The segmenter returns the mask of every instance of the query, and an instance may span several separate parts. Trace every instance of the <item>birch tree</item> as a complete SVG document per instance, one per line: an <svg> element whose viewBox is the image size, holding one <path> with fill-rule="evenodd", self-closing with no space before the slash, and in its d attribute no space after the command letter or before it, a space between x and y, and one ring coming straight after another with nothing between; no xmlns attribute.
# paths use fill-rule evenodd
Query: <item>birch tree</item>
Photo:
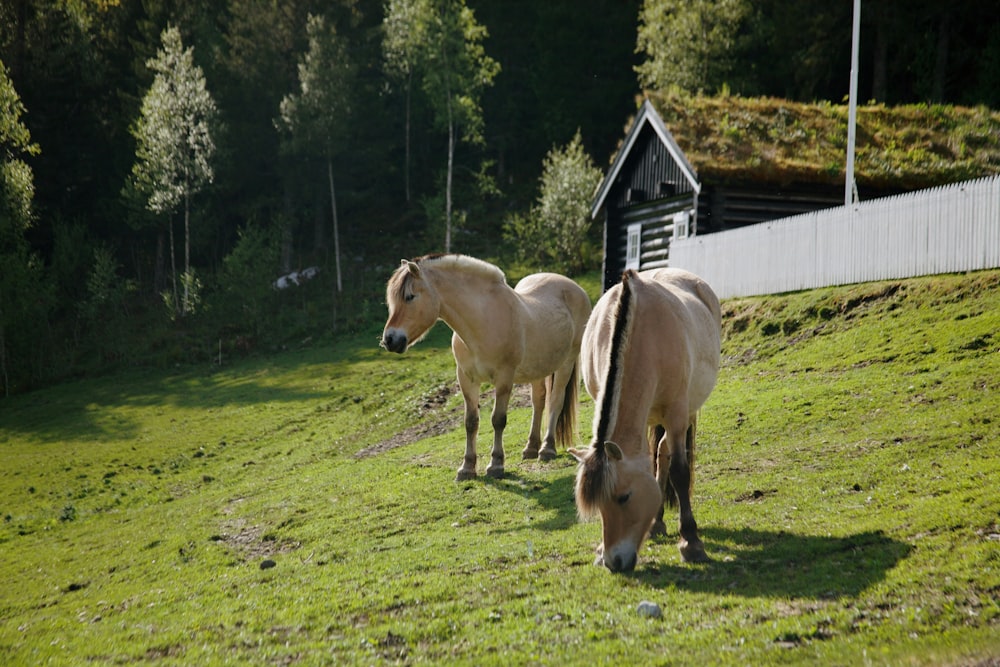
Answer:
<svg viewBox="0 0 1000 667"><path fill-rule="evenodd" d="M739 70L742 65L741 52L747 39L746 27L753 16L753 8L750 0L644 0L640 9L636 51L645 54L645 61L636 67L640 86L653 89L665 89L676 87L689 92L705 91L714 93L726 84L740 86L748 75Z"/></svg>
<svg viewBox="0 0 1000 667"><path fill-rule="evenodd" d="M286 132L285 149L304 155L318 154L325 161L332 216L337 288L338 293L342 291L339 231L333 161L347 134L355 82L355 68L348 58L346 43L323 17L310 15L307 20L308 50L298 65L299 91L285 96L280 105L280 116L275 125Z"/></svg>
<svg viewBox="0 0 1000 667"><path fill-rule="evenodd" d="M215 154L214 132L218 129L218 112L214 101L207 89L203 71L193 63L193 48L184 48L179 30L171 25L161 35L162 48L145 64L155 73L152 85L143 98L139 117L131 130L137 142L136 157L131 176L135 188L144 195L149 211L168 216L173 292L169 300L174 314L183 316L193 311L198 297L198 283L190 264L190 223L192 198L214 179L213 159ZM176 259L172 217L179 207L183 211L184 231L184 271L182 277L183 294L178 296Z"/></svg>
<svg viewBox="0 0 1000 667"><path fill-rule="evenodd" d="M500 69L499 64L486 54L482 43L488 35L486 28L477 23L473 11L461 0L390 0L383 26L385 33L384 47L393 49L385 55L390 58L400 55L407 66L417 74L434 110L435 125L448 133L445 197L445 252L450 252L452 231L452 197L455 149L459 132L464 141L475 144L483 143L483 116L480 99L483 89L491 84Z"/></svg>
<svg viewBox="0 0 1000 667"><path fill-rule="evenodd" d="M399 81L402 86L405 99L404 143L405 147L404 160L404 185L406 203L411 201L410 175L411 153L411 111L414 71L418 65L419 52L427 37L419 33L425 26L418 15L422 0L388 0L383 27L383 50L386 72L393 79Z"/></svg>

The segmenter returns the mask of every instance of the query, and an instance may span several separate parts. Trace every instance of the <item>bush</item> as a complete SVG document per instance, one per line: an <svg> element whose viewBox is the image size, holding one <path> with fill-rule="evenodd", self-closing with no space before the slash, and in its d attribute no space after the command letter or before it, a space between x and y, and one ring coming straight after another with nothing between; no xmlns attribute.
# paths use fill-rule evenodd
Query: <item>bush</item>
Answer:
<svg viewBox="0 0 1000 667"><path fill-rule="evenodd" d="M252 341L268 338L275 321L277 300L272 282L280 262L280 224L266 227L250 222L239 231L238 239L233 249L224 259L217 280L217 288L211 298L212 319L220 324L220 337L230 339L226 343L246 351L252 346Z"/></svg>
<svg viewBox="0 0 1000 667"><path fill-rule="evenodd" d="M555 268L574 273L581 271L588 263L592 249L587 239L593 222L590 217L590 203L594 193L602 178L602 173L583 149L581 134L578 130L573 139L567 146L550 150L544 161L538 200L527 215L514 214L504 222L504 237L513 243L521 259L542 264L551 261Z"/></svg>

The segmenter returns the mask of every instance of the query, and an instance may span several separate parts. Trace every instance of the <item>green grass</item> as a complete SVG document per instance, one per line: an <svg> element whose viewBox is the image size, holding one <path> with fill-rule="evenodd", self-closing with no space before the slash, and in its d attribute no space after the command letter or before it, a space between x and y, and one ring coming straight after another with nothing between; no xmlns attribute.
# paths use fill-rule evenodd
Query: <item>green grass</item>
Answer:
<svg viewBox="0 0 1000 667"><path fill-rule="evenodd" d="M231 365L128 374L69 383L5 400L0 411L0 664L147 664L808 664L973 665L1000 658L1000 432L997 411L1000 380L1000 271L828 289L725 302L724 362L718 387L701 414L694 507L712 563L682 564L673 537L644 546L636 573L616 576L592 564L600 525L578 522L572 500L574 461L566 454L547 464L517 462L530 414L525 406L513 410L507 426L508 478L453 482L462 454L461 405L444 325L404 356L376 349L377 328L351 338ZM580 438L588 440L594 404L583 397ZM648 619L635 611L642 599L659 603L664 617ZM487 454L491 432L484 418L479 449Z"/></svg>

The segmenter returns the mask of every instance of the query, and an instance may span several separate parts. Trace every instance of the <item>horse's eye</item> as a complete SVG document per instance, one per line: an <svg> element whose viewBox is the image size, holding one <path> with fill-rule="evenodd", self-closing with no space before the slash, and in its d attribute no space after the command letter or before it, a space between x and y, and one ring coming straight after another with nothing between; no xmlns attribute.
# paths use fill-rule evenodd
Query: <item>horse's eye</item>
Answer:
<svg viewBox="0 0 1000 667"><path fill-rule="evenodd" d="M405 302L410 302L414 300L416 296L415 294L407 294L404 298Z"/></svg>
<svg viewBox="0 0 1000 667"><path fill-rule="evenodd" d="M629 500L631 496L631 491L618 496L616 499L619 505L625 505Z"/></svg>

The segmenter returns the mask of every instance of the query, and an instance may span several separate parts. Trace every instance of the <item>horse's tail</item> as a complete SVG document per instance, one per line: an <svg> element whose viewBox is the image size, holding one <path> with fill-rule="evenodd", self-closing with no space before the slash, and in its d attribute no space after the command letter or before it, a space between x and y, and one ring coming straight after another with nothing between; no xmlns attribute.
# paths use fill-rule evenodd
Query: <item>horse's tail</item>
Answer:
<svg viewBox="0 0 1000 667"><path fill-rule="evenodd" d="M579 379L578 372L579 362L574 365L565 389L563 404L556 425L556 441L565 448L576 445L575 440L577 422L577 406ZM553 376L550 376L550 383Z"/></svg>
<svg viewBox="0 0 1000 667"><path fill-rule="evenodd" d="M696 418L691 421L686 432L686 453L688 466L689 480L688 496L692 498L695 476L695 464ZM664 491L664 504L672 508L677 507L677 494L669 474L666 477L666 487ZM665 432L662 426L658 425L650 428L649 434L651 451L655 452L657 444Z"/></svg>

